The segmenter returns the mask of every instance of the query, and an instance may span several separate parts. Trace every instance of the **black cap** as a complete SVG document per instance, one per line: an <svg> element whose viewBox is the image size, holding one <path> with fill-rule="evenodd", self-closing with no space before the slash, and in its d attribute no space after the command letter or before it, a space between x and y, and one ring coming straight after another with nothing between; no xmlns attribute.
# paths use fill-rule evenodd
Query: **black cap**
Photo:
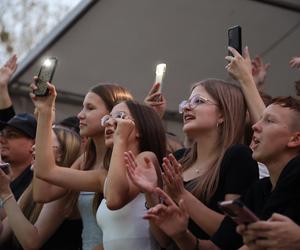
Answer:
<svg viewBox="0 0 300 250"><path fill-rule="evenodd" d="M59 125L67 127L74 131L75 131L78 135L80 131L79 124L80 122L78 117L76 116L71 116L69 117L68 117L64 119L57 123L57 125Z"/></svg>
<svg viewBox="0 0 300 250"><path fill-rule="evenodd" d="M16 115L7 122L0 121L0 125L1 125L0 129L2 130L3 129L7 126L15 129L21 132L26 135L32 139L35 139L36 134L36 130L37 124L36 120L34 116L28 113L22 113Z"/></svg>

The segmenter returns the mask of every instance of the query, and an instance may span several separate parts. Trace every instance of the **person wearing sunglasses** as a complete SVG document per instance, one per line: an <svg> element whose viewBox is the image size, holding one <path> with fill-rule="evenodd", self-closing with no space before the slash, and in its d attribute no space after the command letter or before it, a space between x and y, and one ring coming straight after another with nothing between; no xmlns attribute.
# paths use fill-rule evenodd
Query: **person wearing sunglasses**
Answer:
<svg viewBox="0 0 300 250"><path fill-rule="evenodd" d="M252 152L248 147L242 144L245 124L246 106L241 90L235 85L216 79L209 79L196 83L193 87L189 99L181 102L179 106L179 111L183 116L183 131L194 144L181 155L177 155L178 162L172 154L165 158L163 162L165 190L178 205L180 200L184 200L184 204L190 220L186 231L193 237L190 243L190 249L195 249L199 239L207 239L216 232L225 216L218 206L218 201L235 199L241 196L258 177L258 169L257 164L251 157ZM131 176L143 191L150 179L144 176L144 181L140 181L139 175L132 167ZM145 216L160 227L160 222L155 219L159 217ZM166 239L160 242L163 247L167 247L171 243ZM128 161L128 165L133 165L132 161ZM172 248L176 249L175 243Z"/></svg>

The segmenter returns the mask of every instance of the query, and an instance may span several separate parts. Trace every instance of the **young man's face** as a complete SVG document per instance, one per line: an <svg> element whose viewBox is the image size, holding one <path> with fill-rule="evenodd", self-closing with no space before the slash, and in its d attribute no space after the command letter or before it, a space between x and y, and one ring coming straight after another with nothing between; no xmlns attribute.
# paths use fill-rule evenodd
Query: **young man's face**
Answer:
<svg viewBox="0 0 300 250"><path fill-rule="evenodd" d="M296 117L294 111L288 108L284 108L277 104L272 104L266 108L261 119L252 127L254 131L252 144L253 154L253 158L257 161L261 162L267 165L274 161L278 161L280 158L286 151L289 147L288 144L295 132L293 128L293 121Z"/></svg>

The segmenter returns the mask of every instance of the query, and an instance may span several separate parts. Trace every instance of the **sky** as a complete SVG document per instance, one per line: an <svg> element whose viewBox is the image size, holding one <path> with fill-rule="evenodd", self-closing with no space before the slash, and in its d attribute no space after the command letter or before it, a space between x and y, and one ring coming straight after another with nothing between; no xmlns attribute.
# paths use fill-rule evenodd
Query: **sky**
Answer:
<svg viewBox="0 0 300 250"><path fill-rule="evenodd" d="M4 64L13 53L17 54L19 61L23 59L30 50L34 48L38 42L42 40L55 26L59 24L68 13L81 1L86 1L84 0L0 0L0 34L3 28L9 33L10 43L13 49L13 52L7 52L7 43L4 43L1 39L0 48L0 67Z"/></svg>

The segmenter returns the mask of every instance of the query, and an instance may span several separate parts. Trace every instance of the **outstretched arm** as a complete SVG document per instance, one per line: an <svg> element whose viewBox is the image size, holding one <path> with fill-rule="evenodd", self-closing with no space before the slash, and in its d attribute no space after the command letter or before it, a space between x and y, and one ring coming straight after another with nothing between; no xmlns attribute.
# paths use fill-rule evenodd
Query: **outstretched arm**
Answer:
<svg viewBox="0 0 300 250"><path fill-rule="evenodd" d="M35 170L35 172L37 177L53 184L77 191L87 191L102 192L104 180L106 175L106 170L101 169L86 171L76 170L77 166L72 165L72 169L60 167L56 165L52 148L52 138L51 140L52 130L53 111L56 95L55 87L48 82L48 86L50 95L45 97L37 97L32 93L30 94L38 112L38 116L36 140ZM34 84L31 86L33 90L37 87ZM80 164L82 163L75 162L75 164Z"/></svg>
<svg viewBox="0 0 300 250"><path fill-rule="evenodd" d="M252 124L256 123L262 115L264 108L265 110L265 105L257 89L256 84L252 75L252 67L248 47L245 48L243 52L243 56L238 53L234 48L229 47L228 49L234 56L226 56L225 59L229 62L226 68L229 74L240 83L242 91L244 95L250 115L251 121Z"/></svg>

